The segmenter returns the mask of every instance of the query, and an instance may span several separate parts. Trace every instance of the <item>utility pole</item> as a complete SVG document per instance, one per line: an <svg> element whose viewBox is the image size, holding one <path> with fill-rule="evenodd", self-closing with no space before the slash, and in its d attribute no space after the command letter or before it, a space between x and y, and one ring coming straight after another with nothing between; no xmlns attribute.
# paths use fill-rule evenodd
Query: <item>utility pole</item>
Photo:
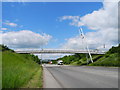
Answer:
<svg viewBox="0 0 120 90"><path fill-rule="evenodd" d="M86 49L87 49L91 62L93 63L92 57L88 46L86 40L85 36L82 29L83 28L79 28L79 32L83 41L85 42ZM88 58L87 61L88 63Z"/></svg>

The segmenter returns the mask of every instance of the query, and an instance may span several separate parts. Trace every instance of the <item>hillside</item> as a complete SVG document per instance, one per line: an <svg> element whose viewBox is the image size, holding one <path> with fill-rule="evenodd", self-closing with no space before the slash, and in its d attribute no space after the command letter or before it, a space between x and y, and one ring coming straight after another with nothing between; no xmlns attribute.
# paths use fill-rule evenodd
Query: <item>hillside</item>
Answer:
<svg viewBox="0 0 120 90"><path fill-rule="evenodd" d="M99 59L95 62L91 64L88 65L97 66L114 66L118 67L116 66L120 67L120 43L119 46L115 47L113 47L110 49L109 49L108 53L107 51L105 55L103 55L103 57Z"/></svg>
<svg viewBox="0 0 120 90"><path fill-rule="evenodd" d="M18 54L16 53L12 50L5 46L1 46L0 44L0 49L2 52L2 88L16 88L25 87L25 88L29 87L29 86L33 88L40 87L42 87L42 67L39 65L40 60L38 58L38 57L33 55L27 54ZM37 80L33 83L36 83L37 86L34 85L33 87L32 83L28 86L28 83L32 80L30 79L35 79L33 78L36 74L37 73L38 75L38 80ZM39 61L39 62L38 63L38 59Z"/></svg>
<svg viewBox="0 0 120 90"><path fill-rule="evenodd" d="M73 55L65 56L61 58L56 59L59 60L63 60L64 64L77 65L83 65L98 66L120 66L119 61L120 61L119 57L120 59L120 55L117 54L120 54L120 43L119 46L115 47L111 47L113 48L109 49L108 53L107 51L106 54L102 55L92 55L92 56L94 63L91 63L90 58L88 58L88 62L87 61L86 57L89 57L87 56L89 55L86 56L86 54L77 54Z"/></svg>

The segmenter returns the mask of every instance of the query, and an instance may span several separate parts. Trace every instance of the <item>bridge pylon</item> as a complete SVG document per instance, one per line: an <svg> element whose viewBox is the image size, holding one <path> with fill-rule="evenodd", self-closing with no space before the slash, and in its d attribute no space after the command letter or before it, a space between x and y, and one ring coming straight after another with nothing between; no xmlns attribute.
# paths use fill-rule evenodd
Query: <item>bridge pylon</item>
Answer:
<svg viewBox="0 0 120 90"><path fill-rule="evenodd" d="M87 50L91 61L93 64L93 60L91 54L91 53L87 44L87 42L83 31L82 28L79 28L79 32L81 36L81 38L85 44Z"/></svg>

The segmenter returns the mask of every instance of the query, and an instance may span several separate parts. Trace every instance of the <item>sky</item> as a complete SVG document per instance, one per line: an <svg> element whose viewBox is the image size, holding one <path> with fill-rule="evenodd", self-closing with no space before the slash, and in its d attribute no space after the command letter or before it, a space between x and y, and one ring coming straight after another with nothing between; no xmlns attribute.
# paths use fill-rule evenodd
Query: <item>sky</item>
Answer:
<svg viewBox="0 0 120 90"><path fill-rule="evenodd" d="M117 21L118 17L117 4L116 2L106 2L106 0L103 2L3 2L2 5L2 26L1 30L2 34L1 33L2 39L2 43L13 49L38 49L42 48L53 49L51 48L58 49L83 49L85 45L80 37L80 32L79 34L78 29L81 27L83 30L86 38L87 44L88 44L90 49L103 49L103 45L105 44L107 49L111 48L112 46L116 46L118 43L118 35L117 37L118 32L117 28L118 23ZM56 55L52 55L55 56L56 58Z"/></svg>

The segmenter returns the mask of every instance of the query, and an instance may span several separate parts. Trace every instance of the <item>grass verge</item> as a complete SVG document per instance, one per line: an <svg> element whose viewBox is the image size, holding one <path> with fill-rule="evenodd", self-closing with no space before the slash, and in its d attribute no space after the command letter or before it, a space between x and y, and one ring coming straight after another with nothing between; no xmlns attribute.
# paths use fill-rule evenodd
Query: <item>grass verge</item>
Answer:
<svg viewBox="0 0 120 90"><path fill-rule="evenodd" d="M2 89L2 52L0 52L0 90Z"/></svg>
<svg viewBox="0 0 120 90"><path fill-rule="evenodd" d="M42 70L43 70L42 67L38 69L31 79L27 84L22 87L23 88L42 88L43 84L43 82L42 84L43 80L42 73L43 75Z"/></svg>
<svg viewBox="0 0 120 90"><path fill-rule="evenodd" d="M8 51L4 51L3 53L2 51L2 88L19 88L23 86L23 85L28 83L35 74L37 70L41 68L40 65L35 62L33 57L32 56L28 54L29 55L25 54L19 54L12 52Z"/></svg>

